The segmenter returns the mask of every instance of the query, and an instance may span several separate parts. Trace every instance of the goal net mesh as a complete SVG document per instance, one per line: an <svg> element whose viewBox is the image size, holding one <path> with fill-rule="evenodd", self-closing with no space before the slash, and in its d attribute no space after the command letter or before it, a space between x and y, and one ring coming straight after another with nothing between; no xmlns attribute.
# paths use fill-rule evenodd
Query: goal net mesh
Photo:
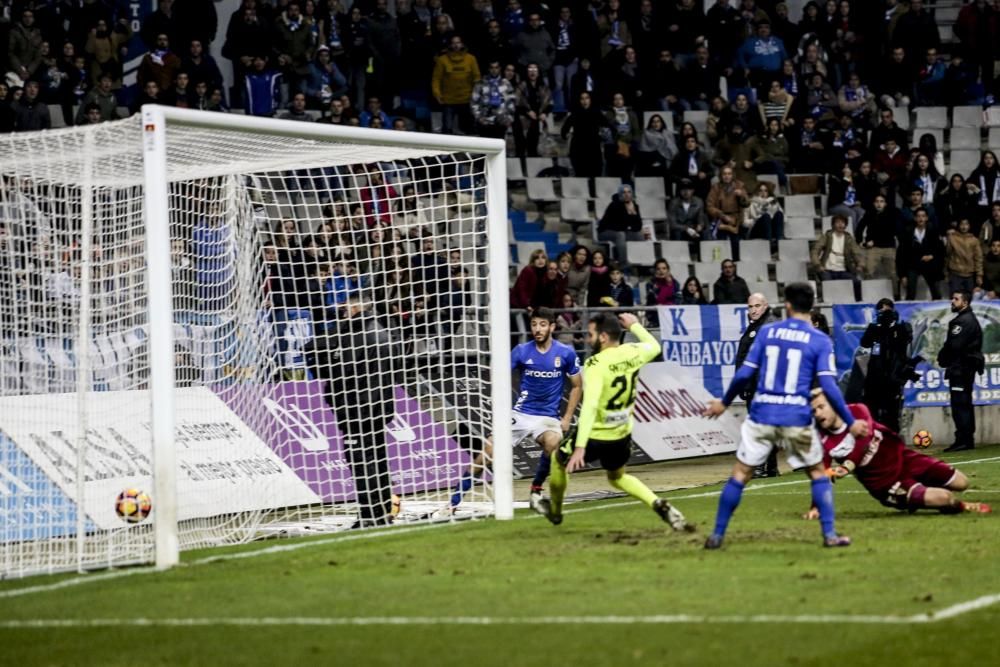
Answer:
<svg viewBox="0 0 1000 667"><path fill-rule="evenodd" d="M490 432L485 157L477 155L201 128L170 123L166 132L175 378L174 403L179 535L182 549L364 527L450 516L475 516L492 510L489 472L468 480L470 467ZM143 205L143 129L139 116L114 124L0 137L0 577L151 561L157 500L153 495L145 228ZM151 517L132 523L118 516L116 497L131 487L152 495ZM451 497L464 478L469 488L453 511Z"/></svg>

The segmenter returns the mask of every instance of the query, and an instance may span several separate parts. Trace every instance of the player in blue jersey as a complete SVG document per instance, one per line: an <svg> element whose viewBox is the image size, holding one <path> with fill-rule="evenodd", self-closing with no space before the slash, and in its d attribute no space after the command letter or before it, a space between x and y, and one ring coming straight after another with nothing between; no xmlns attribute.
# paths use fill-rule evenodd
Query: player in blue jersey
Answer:
<svg viewBox="0 0 1000 667"><path fill-rule="evenodd" d="M836 371L830 338L812 327L810 315L814 300L813 288L806 283L793 283L785 287L785 307L789 319L768 324L761 328L744 363L737 372L723 399L711 401L703 414L712 419L722 414L754 374L758 373L757 389L748 417L743 424L733 472L721 493L714 531L704 543L707 550L721 547L730 518L739 504L745 485L752 477L754 468L764 463L774 447L786 450L788 463L794 468L804 468L812 481L812 499L820 515L824 547L850 546L850 538L836 534L832 484L824 470L822 445L814 428L810 400L810 392L816 379L834 409L855 437L868 436L868 423L853 417L836 383Z"/></svg>
<svg viewBox="0 0 1000 667"><path fill-rule="evenodd" d="M513 408L512 446L529 436L544 449L531 488L531 504L534 509L541 498L541 488L550 471L550 455L558 446L565 432L570 430L571 421L582 395L582 379L580 362L574 348L552 339L557 317L549 308L540 308L531 315L530 324L533 341L517 345L511 353L511 370L521 372L520 388ZM465 492L471 487L473 478L483 469L483 459L492 461L492 443L488 438L483 444L483 453L476 456L471 467L460 481L451 499L448 511L459 505ZM568 378L571 385L565 408L560 416L564 385ZM434 518L440 518L445 512L439 512Z"/></svg>
<svg viewBox="0 0 1000 667"><path fill-rule="evenodd" d="M555 315L549 308L540 308L532 314L530 324L533 341L517 345L511 353L511 371L520 371L520 388L513 408L512 445L529 437L539 444L543 449L530 490L530 506L537 511L539 502L542 498L542 485L550 472L551 454L558 446L565 433L569 432L572 418L582 395L582 379L580 362L574 348L551 338L557 322ZM566 378L570 381L571 389L561 416L560 408Z"/></svg>

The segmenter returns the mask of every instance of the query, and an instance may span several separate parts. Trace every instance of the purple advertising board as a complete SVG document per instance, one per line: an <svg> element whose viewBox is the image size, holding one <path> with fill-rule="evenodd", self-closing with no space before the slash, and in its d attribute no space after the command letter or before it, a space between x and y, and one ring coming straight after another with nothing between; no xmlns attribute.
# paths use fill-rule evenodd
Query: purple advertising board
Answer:
<svg viewBox="0 0 1000 667"><path fill-rule="evenodd" d="M355 490L350 467L345 456L342 433L337 426L335 414L324 401L322 384L317 381L290 381L276 384L217 387L215 391L238 416L325 502L341 502L355 499ZM403 495L423 491L454 487L469 462L469 456L427 412L401 388L397 386L395 398L396 415L387 428L386 449L394 492Z"/></svg>

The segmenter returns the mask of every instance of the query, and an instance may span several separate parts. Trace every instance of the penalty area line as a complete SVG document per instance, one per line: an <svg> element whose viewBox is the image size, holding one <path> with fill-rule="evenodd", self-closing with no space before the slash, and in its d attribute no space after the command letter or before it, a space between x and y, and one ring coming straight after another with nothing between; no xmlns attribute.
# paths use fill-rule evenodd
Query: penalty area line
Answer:
<svg viewBox="0 0 1000 667"><path fill-rule="evenodd" d="M698 624L730 625L735 624L829 624L834 623L868 625L918 625L946 621L1000 603L1000 594L991 594L950 606L938 611L907 616L891 615L781 615L773 614L711 616L694 614L648 615L541 616L452 616L289 617L125 618L64 619L24 619L0 621L0 629L19 630L65 628L177 627L209 627L228 626L251 627L277 626L477 626L566 625L615 625L636 624L659 625Z"/></svg>

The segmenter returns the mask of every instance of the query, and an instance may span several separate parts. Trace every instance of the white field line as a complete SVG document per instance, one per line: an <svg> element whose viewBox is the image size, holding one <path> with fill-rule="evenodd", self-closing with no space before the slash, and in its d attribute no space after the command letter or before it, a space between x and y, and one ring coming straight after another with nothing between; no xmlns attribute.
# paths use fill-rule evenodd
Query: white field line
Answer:
<svg viewBox="0 0 1000 667"><path fill-rule="evenodd" d="M377 531L365 531L323 539L269 546L264 548L218 555L181 563L178 567L187 567L225 561L244 559L344 542L389 537L453 525L453 521L426 525ZM137 567L94 574L86 574L52 583L0 591L0 600L38 593L54 591L85 584L122 578L134 575L159 572L155 567ZM807 483L809 479L803 479L771 483L758 482L746 488L745 493L752 492L758 493L775 487ZM627 501L566 510L565 514L596 511L637 504L639 501ZM721 490L670 497L671 501L719 496ZM1000 456L969 461L952 463L952 465L965 465L1000 461ZM542 519L536 514L526 518L533 519Z"/></svg>
<svg viewBox="0 0 1000 667"><path fill-rule="evenodd" d="M870 625L920 625L948 620L997 604L1000 600L1000 594L992 594L955 604L938 611L907 616L889 615L734 615L713 616L692 614L665 615L509 617L505 616L453 616L301 617L258 617L155 618L37 619L10 620L0 621L0 629L20 630L39 629L149 627L208 627L229 626L250 627L273 626L429 626L568 625L646 624L651 625L704 624L827 624L836 623Z"/></svg>

